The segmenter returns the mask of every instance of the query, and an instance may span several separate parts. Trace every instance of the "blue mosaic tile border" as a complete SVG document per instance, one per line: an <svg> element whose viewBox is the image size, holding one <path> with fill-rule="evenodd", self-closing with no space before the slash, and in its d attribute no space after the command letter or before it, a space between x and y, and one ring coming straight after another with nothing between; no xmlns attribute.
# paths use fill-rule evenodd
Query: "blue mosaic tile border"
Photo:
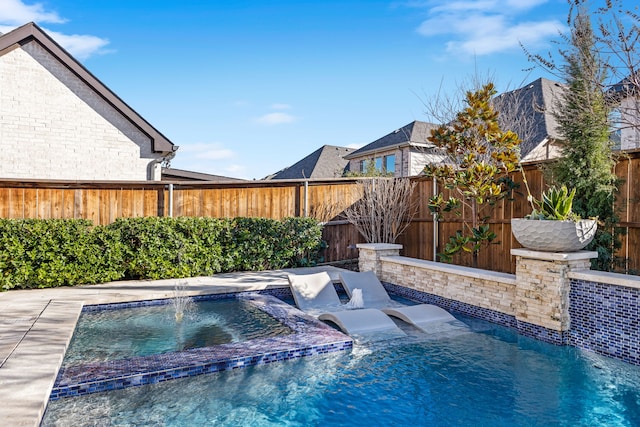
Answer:
<svg viewBox="0 0 640 427"><path fill-rule="evenodd" d="M394 294L423 303L434 304L447 310L478 318L508 327L517 328L517 323L515 317L496 311L476 306L466 303L432 294L385 282L382 282L387 291Z"/></svg>
<svg viewBox="0 0 640 427"><path fill-rule="evenodd" d="M516 329L519 334L533 338L538 340L557 345L569 345L569 331L558 331L550 329L537 325L522 321L516 319Z"/></svg>
<svg viewBox="0 0 640 427"><path fill-rule="evenodd" d="M504 326L516 329L522 335L534 338L543 341L558 345L563 345L568 343L568 333L556 331L526 322L520 321L513 316L493 310L476 306L455 300L393 284L386 282L382 282L388 292L410 299L424 303L433 304L441 307L449 311L459 313L484 320Z"/></svg>
<svg viewBox="0 0 640 427"><path fill-rule="evenodd" d="M81 312L93 312L131 308L167 305L172 303L173 298L167 298L163 299L145 300L126 302L89 305L84 305ZM194 295L188 297L195 302L200 301L216 300L223 299L234 298L238 295L245 293L262 293L266 291L248 291L246 292L223 293L217 294Z"/></svg>
<svg viewBox="0 0 640 427"><path fill-rule="evenodd" d="M69 367L60 371L50 396L50 400L147 384L152 384L173 379L264 364L307 356L351 349L353 345L352 339L344 334L270 295L246 292L237 294L225 294L213 296L215 298L237 297L247 301L269 314L293 330L293 334L183 351L114 361L94 363ZM150 306L154 302L139 302ZM113 309L111 304L103 309ZM97 307L89 310L101 309Z"/></svg>
<svg viewBox="0 0 640 427"><path fill-rule="evenodd" d="M581 280L572 279L571 283L569 311L571 319L570 341L571 345L590 350L600 354L622 360L630 364L640 365L640 289L626 287Z"/></svg>

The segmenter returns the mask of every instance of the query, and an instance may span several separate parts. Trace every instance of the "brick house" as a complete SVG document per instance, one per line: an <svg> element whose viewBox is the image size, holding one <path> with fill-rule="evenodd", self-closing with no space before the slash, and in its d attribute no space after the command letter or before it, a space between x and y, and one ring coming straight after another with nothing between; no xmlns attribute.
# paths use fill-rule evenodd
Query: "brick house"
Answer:
<svg viewBox="0 0 640 427"><path fill-rule="evenodd" d="M558 127L552 109L556 103L560 101L564 86L552 80L540 78L518 89L498 95L494 99L494 104L501 116L507 117L508 126L519 134L523 140L521 146L521 157L523 163L555 158L560 155ZM438 125L420 121L414 121L343 157L350 162L349 167L351 171L366 172L371 164L379 171L384 171L397 177L402 177L419 175L427 164L439 163L445 159L441 151L428 141L430 131Z"/></svg>
<svg viewBox="0 0 640 427"><path fill-rule="evenodd" d="M431 129L436 127L436 125L420 121L414 121L406 125L343 157L349 161L349 171L366 173L370 167L371 161L377 170L385 172L396 177L402 177L419 175L426 164L443 161L444 157L434 145L427 141Z"/></svg>
<svg viewBox="0 0 640 427"><path fill-rule="evenodd" d="M0 178L19 179L105 180L161 180L161 162L174 157L177 147L108 88L34 23L29 23L0 36L0 145L2 152L0 167Z"/></svg>

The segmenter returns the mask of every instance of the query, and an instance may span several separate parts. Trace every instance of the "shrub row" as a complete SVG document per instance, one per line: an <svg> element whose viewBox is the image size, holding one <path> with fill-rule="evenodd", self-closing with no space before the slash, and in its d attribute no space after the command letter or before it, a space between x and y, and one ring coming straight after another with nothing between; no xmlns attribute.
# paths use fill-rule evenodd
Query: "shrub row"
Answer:
<svg viewBox="0 0 640 427"><path fill-rule="evenodd" d="M286 218L281 221L261 218L237 218L229 219L181 217L177 218L149 218L121 218L106 226L94 226L88 220L32 220L0 219L0 289L5 290L16 288L40 288L98 283L122 279L158 279L192 277L224 272L274 269L310 265L318 261L318 255L321 248L321 227L315 220L308 218Z"/></svg>

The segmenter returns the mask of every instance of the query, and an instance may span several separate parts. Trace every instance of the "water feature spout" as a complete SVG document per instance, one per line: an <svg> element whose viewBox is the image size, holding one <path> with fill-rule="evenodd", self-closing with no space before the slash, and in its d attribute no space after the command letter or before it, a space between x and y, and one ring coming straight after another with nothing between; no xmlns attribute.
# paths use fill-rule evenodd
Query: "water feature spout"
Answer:
<svg viewBox="0 0 640 427"><path fill-rule="evenodd" d="M188 283L182 282L175 285L173 303L175 311L175 318L177 322L181 322L183 320L185 312L189 309L192 303L191 298L187 294Z"/></svg>
<svg viewBox="0 0 640 427"><path fill-rule="evenodd" d="M350 309L359 309L364 308L364 305L362 289L356 288L354 290L353 288L352 296L350 300L347 304L344 304Z"/></svg>

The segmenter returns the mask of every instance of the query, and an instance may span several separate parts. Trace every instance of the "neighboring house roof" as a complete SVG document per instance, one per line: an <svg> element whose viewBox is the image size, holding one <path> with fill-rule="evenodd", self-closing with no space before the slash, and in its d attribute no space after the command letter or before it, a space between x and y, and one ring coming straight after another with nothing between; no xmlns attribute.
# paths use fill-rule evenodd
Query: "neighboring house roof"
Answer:
<svg viewBox="0 0 640 427"><path fill-rule="evenodd" d="M37 42L69 70L91 88L99 96L117 110L142 132L149 137L152 142L152 151L159 153L173 153L179 148L150 124L100 81L41 29L35 23L31 22L20 27L8 33L0 35L0 56L5 54L16 48L33 41Z"/></svg>
<svg viewBox="0 0 640 427"><path fill-rule="evenodd" d="M204 181L227 182L233 182L246 181L242 179L210 174L164 167L162 169L162 181Z"/></svg>
<svg viewBox="0 0 640 427"><path fill-rule="evenodd" d="M608 96L613 98L618 101L627 97L634 96L637 91L639 87L638 76L634 77L630 76L625 78L619 82L611 86L606 92Z"/></svg>
<svg viewBox="0 0 640 427"><path fill-rule="evenodd" d="M561 101L565 87L560 83L544 78L540 78L518 89L500 94L494 98L494 103L502 119L522 138L521 149L522 160L541 144L551 140L557 140L562 139L557 130L558 124L553 113L554 107Z"/></svg>
<svg viewBox="0 0 640 427"><path fill-rule="evenodd" d="M265 178L273 180L282 179L321 179L341 177L348 165L347 154L353 151L353 149L337 146L325 145L307 156L293 165Z"/></svg>
<svg viewBox="0 0 640 427"><path fill-rule="evenodd" d="M557 123L552 110L562 99L562 95L565 90L563 84L544 78L540 78L520 88L494 97L495 105L501 116L522 138L521 151L522 159L527 160L527 154L538 155L537 148L546 143L560 139L557 129ZM364 157L372 157L381 152L407 146L414 146L422 148L433 148L434 144L428 141L431 130L438 127L438 125L420 121L414 121L389 134L345 156L349 160ZM432 158L427 157L423 160L434 162L442 161L442 156L430 151L426 151Z"/></svg>
<svg viewBox="0 0 640 427"><path fill-rule="evenodd" d="M420 121L414 121L368 144L361 148L346 155L345 158L349 160L365 156L370 156L382 151L390 150L411 145L423 147L433 147L433 144L426 140L430 135L430 130L437 127L437 125Z"/></svg>

